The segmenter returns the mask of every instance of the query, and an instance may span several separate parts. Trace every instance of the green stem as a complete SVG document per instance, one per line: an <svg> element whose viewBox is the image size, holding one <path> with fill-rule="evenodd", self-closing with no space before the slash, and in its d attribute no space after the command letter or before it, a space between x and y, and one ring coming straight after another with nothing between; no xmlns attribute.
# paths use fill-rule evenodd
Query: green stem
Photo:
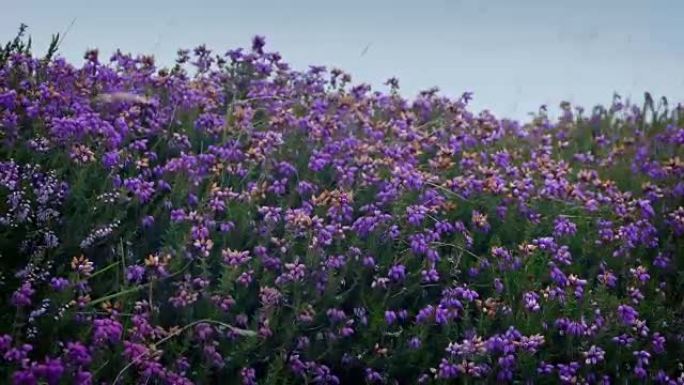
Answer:
<svg viewBox="0 0 684 385"><path fill-rule="evenodd" d="M117 261L99 270L92 274L88 277L89 279L101 274L117 266L117 265L121 262Z"/></svg>
<svg viewBox="0 0 684 385"><path fill-rule="evenodd" d="M150 285L149 284L145 284L128 289L99 298L89 302L87 306L94 306L112 299L132 293L136 292Z"/></svg>

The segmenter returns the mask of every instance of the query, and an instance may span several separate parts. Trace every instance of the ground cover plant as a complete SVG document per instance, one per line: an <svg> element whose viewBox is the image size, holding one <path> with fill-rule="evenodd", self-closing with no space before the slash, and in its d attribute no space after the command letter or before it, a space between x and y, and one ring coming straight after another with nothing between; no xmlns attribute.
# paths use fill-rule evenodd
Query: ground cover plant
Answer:
<svg viewBox="0 0 684 385"><path fill-rule="evenodd" d="M551 119L543 108L525 124L467 110L470 93L451 100L430 89L410 101L400 96L398 80L388 79L386 92L373 91L341 70L313 66L302 71L290 68L278 53L267 51L263 37L255 37L250 48L213 53L206 47L180 51L174 68L156 68L153 57L87 52L82 63L69 63L55 54L57 38L46 56L33 56L21 35L0 52L0 345L0 384L441 384L445 383L684 384L684 162L684 107L646 97L645 103L631 104L617 96L608 107L586 111L563 102L559 119Z"/></svg>

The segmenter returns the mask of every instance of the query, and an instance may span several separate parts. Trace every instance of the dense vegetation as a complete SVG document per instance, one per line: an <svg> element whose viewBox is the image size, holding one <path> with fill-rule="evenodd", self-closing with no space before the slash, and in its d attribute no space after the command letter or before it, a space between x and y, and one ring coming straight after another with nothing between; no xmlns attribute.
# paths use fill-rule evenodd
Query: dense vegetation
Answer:
<svg viewBox="0 0 684 385"><path fill-rule="evenodd" d="M215 54L202 45L192 51L180 50L174 68L158 69L152 57L116 53L104 60L96 50L88 51L81 66L55 55L57 38L46 57L34 57L21 36L0 52L0 263L0 382L16 384L422 384L457 383L684 384L684 161L684 107L654 102L648 95L642 107L615 98L609 107L585 111L563 102L559 119L552 121L543 108L525 124L467 111L469 93L453 101L429 89L410 101L401 96L397 79L387 81L388 92L373 91L340 70L313 66L304 71L293 71L277 53L264 51L264 38L255 37L251 49Z"/></svg>

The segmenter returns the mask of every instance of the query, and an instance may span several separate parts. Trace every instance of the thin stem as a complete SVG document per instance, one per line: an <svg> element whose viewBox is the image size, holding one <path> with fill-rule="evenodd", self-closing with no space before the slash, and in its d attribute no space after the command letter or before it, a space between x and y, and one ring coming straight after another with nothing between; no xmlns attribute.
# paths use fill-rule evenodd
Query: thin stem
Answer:
<svg viewBox="0 0 684 385"><path fill-rule="evenodd" d="M195 325L202 323L207 323L214 324L228 328L233 332L241 336L254 337L258 334L255 331L238 328L220 321L209 319L201 319L187 324L181 328L170 332L168 335L152 345L155 348L161 345L184 332ZM142 353L134 358L120 370L112 383L116 385L122 376L130 367L149 354L149 350Z"/></svg>

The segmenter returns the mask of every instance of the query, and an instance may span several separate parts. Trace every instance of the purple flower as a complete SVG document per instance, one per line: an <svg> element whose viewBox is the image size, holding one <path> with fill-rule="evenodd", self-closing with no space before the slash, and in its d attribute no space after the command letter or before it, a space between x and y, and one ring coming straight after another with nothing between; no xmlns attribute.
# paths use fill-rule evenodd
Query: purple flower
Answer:
<svg viewBox="0 0 684 385"><path fill-rule="evenodd" d="M408 344L411 349L415 350L419 349L422 345L422 342L420 338L418 337L414 337L409 340Z"/></svg>
<svg viewBox="0 0 684 385"><path fill-rule="evenodd" d="M93 338L96 344L102 344L107 342L114 343L118 342L121 338L123 333L123 328L121 324L117 321L109 318L105 318L101 319L96 319L94 322L94 327Z"/></svg>
<svg viewBox="0 0 684 385"><path fill-rule="evenodd" d="M263 48L265 45L265 37L260 35L255 35L252 40L252 50L255 52L260 54L263 53Z"/></svg>
<svg viewBox="0 0 684 385"><path fill-rule="evenodd" d="M321 385L339 385L340 382L338 377L332 374L329 368L325 365L317 365L313 365L313 383Z"/></svg>
<svg viewBox="0 0 684 385"><path fill-rule="evenodd" d="M383 378L381 374L377 372L370 368L366 368L365 371L365 377L366 383L370 384L382 382Z"/></svg>
<svg viewBox="0 0 684 385"><path fill-rule="evenodd" d="M501 294L504 290L504 285L500 278L495 278L494 281L494 288L496 292L496 293Z"/></svg>
<svg viewBox="0 0 684 385"><path fill-rule="evenodd" d="M92 385L92 374L88 371L81 371L79 370L75 376L74 381L74 385Z"/></svg>
<svg viewBox="0 0 684 385"><path fill-rule="evenodd" d="M25 344L12 348L5 352L3 356L4 359L10 362L20 362L26 359L29 352L33 351L33 346L29 344Z"/></svg>
<svg viewBox="0 0 684 385"><path fill-rule="evenodd" d="M626 334L622 334L620 335L612 338L612 341L617 344L622 346L629 347L635 342L635 338L632 337Z"/></svg>
<svg viewBox="0 0 684 385"><path fill-rule="evenodd" d="M145 181L137 177L135 178L130 178L123 181L124 187L131 193L140 200L141 203L145 203L149 201L154 193L154 181Z"/></svg>
<svg viewBox="0 0 684 385"><path fill-rule="evenodd" d="M619 305L617 309L618 319L624 324L628 326L633 324L637 319L639 315L635 309L628 305Z"/></svg>
<svg viewBox="0 0 684 385"><path fill-rule="evenodd" d="M391 310L387 310L384 315L386 323L389 325L390 325L394 324L397 320L397 313Z"/></svg>
<svg viewBox="0 0 684 385"><path fill-rule="evenodd" d="M44 363L38 364L34 369L34 371L39 377L44 378L49 385L56 385L59 383L62 376L65 370L65 368L62 362L59 358L51 359L46 357Z"/></svg>
<svg viewBox="0 0 684 385"><path fill-rule="evenodd" d="M476 210L472 210L471 220L476 229L485 233L489 231L491 227L488 221L487 215L480 212Z"/></svg>
<svg viewBox="0 0 684 385"><path fill-rule="evenodd" d="M642 380L646 378L648 374L646 369L642 366L640 365L636 365L633 370L635 378L642 379Z"/></svg>
<svg viewBox="0 0 684 385"><path fill-rule="evenodd" d="M661 354L665 352L665 348L666 338L658 332L653 333L653 334L651 342L653 351L656 354Z"/></svg>
<svg viewBox="0 0 684 385"><path fill-rule="evenodd" d="M434 306L430 305L428 305L420 310L416 316L416 322L419 323L424 323L431 319L434 315L435 314L435 310Z"/></svg>
<svg viewBox="0 0 684 385"><path fill-rule="evenodd" d="M0 335L0 354L4 354L5 353L11 348L12 344L12 338L11 336L7 334L2 334L4 335Z"/></svg>
<svg viewBox="0 0 684 385"><path fill-rule="evenodd" d="M437 374L438 378L446 380L453 379L458 376L458 369L455 365L450 363L450 362L443 358L439 365Z"/></svg>
<svg viewBox="0 0 684 385"><path fill-rule="evenodd" d="M633 276L638 282L638 283L642 284L646 283L650 279L650 275L648 273L647 269L643 266L640 265L635 268L630 268L630 272Z"/></svg>
<svg viewBox="0 0 684 385"><path fill-rule="evenodd" d="M12 304L18 307L25 307L30 306L32 302L31 298L35 292L32 286L31 282L24 282L19 289L16 290L12 295L11 300Z"/></svg>
<svg viewBox="0 0 684 385"><path fill-rule="evenodd" d="M576 362L571 362L568 364L557 364L558 374L559 380L564 384L572 384L576 383L577 377L577 373L581 366Z"/></svg>
<svg viewBox="0 0 684 385"><path fill-rule="evenodd" d="M154 220L155 221L153 216L144 216L141 222L143 228L149 228L154 224Z"/></svg>
<svg viewBox="0 0 684 385"><path fill-rule="evenodd" d="M537 373L538 373L542 375L547 375L552 374L555 368L556 367L552 364L541 361L537 368Z"/></svg>
<svg viewBox="0 0 684 385"><path fill-rule="evenodd" d="M242 384L245 385L256 385L256 373L254 369L252 368L243 368L240 373L242 380Z"/></svg>
<svg viewBox="0 0 684 385"><path fill-rule="evenodd" d="M401 264L397 264L397 265L392 266L389 271L388 275L392 280L396 282L400 282L404 280L406 276L406 268L405 266Z"/></svg>
<svg viewBox="0 0 684 385"><path fill-rule="evenodd" d="M612 288L616 287L618 278L611 271L607 270L600 274L599 274L598 278L599 282L600 282L608 287Z"/></svg>
<svg viewBox="0 0 684 385"><path fill-rule="evenodd" d="M180 208L181 209L175 209L170 211L171 221L174 222L181 222L185 220L186 215L184 209Z"/></svg>
<svg viewBox="0 0 684 385"><path fill-rule="evenodd" d="M38 382L36 377L30 369L26 369L20 370L14 372L12 376L12 385L37 385Z"/></svg>
<svg viewBox="0 0 684 385"><path fill-rule="evenodd" d="M228 233L234 229L235 228L235 224L232 222L223 222L219 224L219 231L222 233Z"/></svg>
<svg viewBox="0 0 684 385"><path fill-rule="evenodd" d="M339 323L344 321L348 318L347 317L344 311L340 309L330 308L326 313L331 323Z"/></svg>
<svg viewBox="0 0 684 385"><path fill-rule="evenodd" d="M145 269L143 266L137 265L132 265L127 267L126 272L126 280L131 283L140 283L143 279L145 273Z"/></svg>
<svg viewBox="0 0 684 385"><path fill-rule="evenodd" d="M671 259L668 255L662 253L658 253L653 263L653 265L661 269L665 269L670 265Z"/></svg>
<svg viewBox="0 0 684 385"><path fill-rule="evenodd" d="M534 292L526 292L523 296L524 305L525 309L526 309L533 312L537 312L540 310L540 306L538 302L539 298L538 294Z"/></svg>
<svg viewBox="0 0 684 385"><path fill-rule="evenodd" d="M569 247L564 245L555 250L554 255L553 254L554 261L563 265L571 265L572 263L572 256L570 252L569 251Z"/></svg>
<svg viewBox="0 0 684 385"><path fill-rule="evenodd" d="M558 238L565 236L571 236L575 234L577 230L576 225L572 222L565 216L558 216L554 221L554 236Z"/></svg>
<svg viewBox="0 0 684 385"><path fill-rule="evenodd" d="M519 347L521 350L531 354L533 354L537 352L545 342L545 338L540 334L529 336L521 336L519 342Z"/></svg>
<svg viewBox="0 0 684 385"><path fill-rule="evenodd" d="M69 285L69 281L65 278L61 277L54 277L50 280L50 284L51 288L57 292L61 292L65 290L68 286Z"/></svg>
<svg viewBox="0 0 684 385"><path fill-rule="evenodd" d="M439 274L437 270L433 268L432 268L428 270L421 270L421 282L426 283L433 283L438 282L440 278Z"/></svg>
<svg viewBox="0 0 684 385"><path fill-rule="evenodd" d="M599 347L592 345L589 350L583 352L585 359L585 363L588 365L595 365L604 360L605 351Z"/></svg>
<svg viewBox="0 0 684 385"><path fill-rule="evenodd" d="M371 256L366 256L365 258L364 256L362 263L364 267L373 269L377 266L376 265L374 258Z"/></svg>
<svg viewBox="0 0 684 385"><path fill-rule="evenodd" d="M635 357L637 361L637 366L648 366L650 362L651 354L644 350L640 350L642 351L636 351L632 353Z"/></svg>
<svg viewBox="0 0 684 385"><path fill-rule="evenodd" d="M84 345L79 342L68 342L66 346L66 359L72 364L78 366L88 366L91 362L91 356L88 348Z"/></svg>
<svg viewBox="0 0 684 385"><path fill-rule="evenodd" d="M421 205L415 205L413 206L408 206L406 210L408 223L415 226L419 226L422 222L426 216L428 211L427 208Z"/></svg>

